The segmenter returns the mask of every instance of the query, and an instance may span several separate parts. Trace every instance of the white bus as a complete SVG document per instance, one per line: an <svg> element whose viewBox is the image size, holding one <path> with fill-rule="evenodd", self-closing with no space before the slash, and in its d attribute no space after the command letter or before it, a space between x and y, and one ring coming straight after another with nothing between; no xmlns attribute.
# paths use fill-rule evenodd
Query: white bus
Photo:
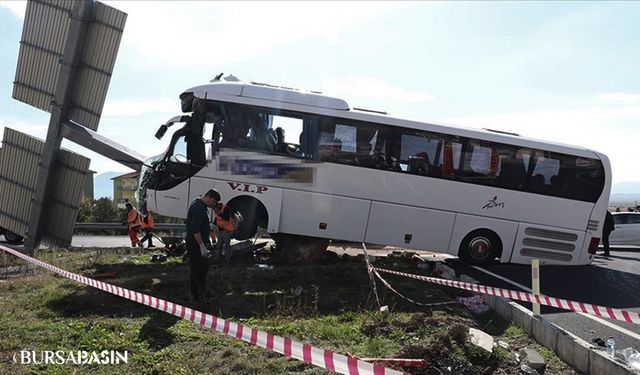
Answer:
<svg viewBox="0 0 640 375"><path fill-rule="evenodd" d="M188 89L180 96L185 116L177 116L162 126L156 137L160 138L172 123L185 122L184 127L174 133L170 146L165 153L149 160L141 174L138 202L163 215L184 218L191 200L215 187L227 203L241 214L242 219L236 238L245 239L255 235L258 226L262 226L276 241L276 256L288 261L316 259L325 250L330 239L436 251L452 254L471 264L484 264L495 261L527 264L534 258L545 264L583 265L591 262L599 241L610 191L611 171L608 157L596 151L524 138L515 134L489 130L474 130L393 118L383 113L352 108L343 100L316 93L252 82L217 81Z"/></svg>

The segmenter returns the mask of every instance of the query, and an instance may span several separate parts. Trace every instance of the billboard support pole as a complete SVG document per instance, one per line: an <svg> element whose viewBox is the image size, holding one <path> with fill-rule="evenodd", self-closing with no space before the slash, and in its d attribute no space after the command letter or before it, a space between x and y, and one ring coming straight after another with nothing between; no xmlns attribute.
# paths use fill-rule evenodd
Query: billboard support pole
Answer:
<svg viewBox="0 0 640 375"><path fill-rule="evenodd" d="M31 253L39 246L42 235L41 225L48 194L53 168L59 152L62 139L60 128L68 116L72 94L75 88L75 83L78 71L78 65L81 59L86 35L93 5L93 0L75 2L73 8L60 67L55 96L51 108L51 113L46 141L43 150L36 181L36 189L32 199L28 225L25 242L25 251Z"/></svg>

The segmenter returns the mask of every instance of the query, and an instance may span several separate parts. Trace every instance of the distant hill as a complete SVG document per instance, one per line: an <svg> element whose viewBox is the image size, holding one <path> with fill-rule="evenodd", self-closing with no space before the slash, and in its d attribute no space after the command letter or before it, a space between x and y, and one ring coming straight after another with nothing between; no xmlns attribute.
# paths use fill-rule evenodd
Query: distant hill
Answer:
<svg viewBox="0 0 640 375"><path fill-rule="evenodd" d="M610 198L610 204L614 206L629 207L633 207L640 204L640 181L627 181L613 184L611 193Z"/></svg>
<svg viewBox="0 0 640 375"><path fill-rule="evenodd" d="M640 196L640 181L627 181L625 182L613 183L611 194L632 194Z"/></svg>
<svg viewBox="0 0 640 375"><path fill-rule="evenodd" d="M107 198L113 199L113 181L110 179L119 175L124 174L124 172L105 172L94 176L94 198L97 199L104 197L109 197Z"/></svg>

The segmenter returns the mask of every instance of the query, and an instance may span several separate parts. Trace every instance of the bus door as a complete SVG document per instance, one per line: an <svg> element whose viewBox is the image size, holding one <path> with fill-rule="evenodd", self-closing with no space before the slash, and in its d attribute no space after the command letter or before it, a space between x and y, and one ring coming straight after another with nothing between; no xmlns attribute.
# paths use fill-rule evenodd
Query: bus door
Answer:
<svg viewBox="0 0 640 375"><path fill-rule="evenodd" d="M172 143L162 159L155 167L156 167L153 185L148 188L155 190L155 204L157 212L164 215L175 216L183 212L188 205L190 177L196 173L202 167L194 167L187 158L186 153L187 147L184 135L179 135Z"/></svg>

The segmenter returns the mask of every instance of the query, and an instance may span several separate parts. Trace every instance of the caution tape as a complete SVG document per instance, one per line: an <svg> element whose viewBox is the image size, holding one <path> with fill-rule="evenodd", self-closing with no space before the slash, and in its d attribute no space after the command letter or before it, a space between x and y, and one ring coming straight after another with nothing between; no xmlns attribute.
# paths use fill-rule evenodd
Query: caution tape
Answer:
<svg viewBox="0 0 640 375"><path fill-rule="evenodd" d="M287 338L275 335L205 313L171 302L121 287L116 286L79 275L59 268L6 247L0 245L0 249L33 264L44 268L67 278L92 287L173 315L228 336L304 362L338 373L353 375L399 375L404 373L400 371L373 364L354 357L339 354Z"/></svg>
<svg viewBox="0 0 640 375"><path fill-rule="evenodd" d="M369 362L387 365L397 365L402 367L406 367L423 368L427 366L427 361L424 359L414 359L392 358L361 358L361 360Z"/></svg>
<svg viewBox="0 0 640 375"><path fill-rule="evenodd" d="M466 290L482 294L497 296L525 302L536 303L561 309L584 313L614 320L622 321L634 324L640 324L640 313L622 309L618 309L552 297L540 294L535 294L485 286L450 280L406 273L402 272L372 267L374 271L406 277L428 282Z"/></svg>

